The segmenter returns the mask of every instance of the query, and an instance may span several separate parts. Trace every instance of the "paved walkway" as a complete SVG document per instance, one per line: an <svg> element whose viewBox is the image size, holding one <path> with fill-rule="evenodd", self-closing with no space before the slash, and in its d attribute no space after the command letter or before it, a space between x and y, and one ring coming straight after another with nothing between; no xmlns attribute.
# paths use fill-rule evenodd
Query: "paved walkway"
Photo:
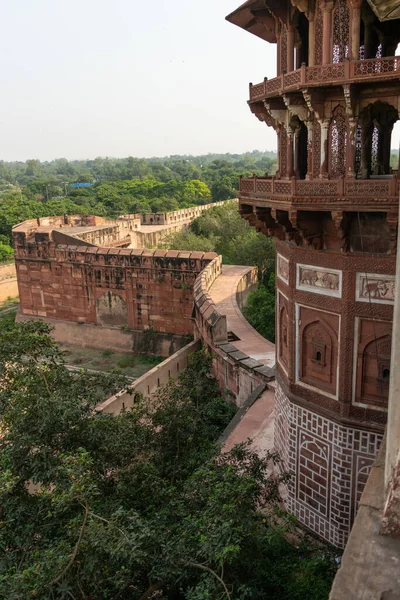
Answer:
<svg viewBox="0 0 400 600"><path fill-rule="evenodd" d="M246 441L249 437L252 441L252 447L260 456L264 456L268 450L272 450L273 446L274 424L274 415L275 395L273 389L267 389L262 394L248 410L227 439L222 451L229 451L234 445Z"/></svg>
<svg viewBox="0 0 400 600"><path fill-rule="evenodd" d="M244 353L253 358L261 363L271 367L275 366L275 345L264 338L251 326L241 313L236 301L236 291L240 278L248 271L249 267L245 266L231 265L223 265L222 269L222 273L215 281L210 288L209 293L221 314L226 315L228 332L234 333L239 339L238 341L232 341L232 344Z"/></svg>

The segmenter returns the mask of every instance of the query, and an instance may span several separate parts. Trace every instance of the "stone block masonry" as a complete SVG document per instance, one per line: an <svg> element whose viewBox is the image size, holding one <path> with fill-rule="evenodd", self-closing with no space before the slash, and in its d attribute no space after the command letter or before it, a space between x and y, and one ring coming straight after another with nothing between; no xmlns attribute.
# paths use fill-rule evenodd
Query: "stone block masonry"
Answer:
<svg viewBox="0 0 400 600"><path fill-rule="evenodd" d="M164 250L139 250L124 248L104 248L95 246L75 245L57 244L52 227L39 226L34 222L25 222L14 228L13 233L21 312L25 316L47 318L94 324L110 327L124 327L135 330L153 330L185 336L194 332L191 319L193 303L193 287L197 276L216 255L212 253L168 251Z"/></svg>

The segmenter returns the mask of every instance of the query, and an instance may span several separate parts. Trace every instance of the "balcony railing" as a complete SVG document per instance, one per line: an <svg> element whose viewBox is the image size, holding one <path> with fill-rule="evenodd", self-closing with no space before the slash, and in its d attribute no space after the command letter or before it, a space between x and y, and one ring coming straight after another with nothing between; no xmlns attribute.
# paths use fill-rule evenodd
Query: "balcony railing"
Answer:
<svg viewBox="0 0 400 600"><path fill-rule="evenodd" d="M279 95L305 86L328 85L335 85L351 81L355 82L373 78L400 79L400 57L385 57L380 58L352 61L346 60L345 62L307 67L303 64L300 69L284 74L272 79L265 79L261 84L250 84L250 102Z"/></svg>
<svg viewBox="0 0 400 600"><path fill-rule="evenodd" d="M254 177L240 179L239 191L242 199L284 201L296 204L318 202L318 199L326 199L330 203L336 200L340 202L362 204L369 199L378 202L394 204L398 203L400 181L394 176L383 179L369 179L365 180L347 179L328 180L320 179L307 180L291 179L282 180L273 178Z"/></svg>

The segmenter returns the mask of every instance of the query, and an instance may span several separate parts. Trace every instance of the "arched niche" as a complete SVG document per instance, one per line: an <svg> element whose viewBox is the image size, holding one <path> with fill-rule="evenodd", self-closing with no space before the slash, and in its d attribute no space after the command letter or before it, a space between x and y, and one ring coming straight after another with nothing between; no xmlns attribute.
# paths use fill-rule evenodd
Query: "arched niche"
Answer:
<svg viewBox="0 0 400 600"><path fill-rule="evenodd" d="M96 299L96 315L98 324L110 326L121 326L128 325L128 312L126 302L121 296L110 291L107 291Z"/></svg>
<svg viewBox="0 0 400 600"><path fill-rule="evenodd" d="M333 394L336 394L337 382L337 336L330 326L321 318L310 323L302 329L301 342L301 371L300 375L303 382Z"/></svg>
<svg viewBox="0 0 400 600"><path fill-rule="evenodd" d="M282 306L280 310L279 317L279 356L280 360L286 368L288 368L289 360L289 320L287 311L286 306Z"/></svg>
<svg viewBox="0 0 400 600"><path fill-rule="evenodd" d="M370 404L375 404L382 407L387 407L388 398L390 375L391 341L391 335L387 334L376 339L373 339L365 346L362 357L361 401Z"/></svg>

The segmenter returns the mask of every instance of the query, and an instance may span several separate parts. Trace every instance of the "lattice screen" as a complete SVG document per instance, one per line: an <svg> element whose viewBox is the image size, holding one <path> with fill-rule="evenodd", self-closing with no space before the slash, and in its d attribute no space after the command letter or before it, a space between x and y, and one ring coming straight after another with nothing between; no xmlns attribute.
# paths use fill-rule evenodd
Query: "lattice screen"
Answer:
<svg viewBox="0 0 400 600"><path fill-rule="evenodd" d="M330 131L330 173L332 178L337 178L344 177L346 172L346 155L347 133L347 121L344 107L340 105L335 108L332 117Z"/></svg>
<svg viewBox="0 0 400 600"><path fill-rule="evenodd" d="M315 41L314 60L316 66L322 64L323 46L323 22L322 11L318 6L315 17Z"/></svg>
<svg viewBox="0 0 400 600"><path fill-rule="evenodd" d="M357 125L356 136L355 161L355 171L356 175L358 174L361 168L361 159L362 137L362 129L360 125L359 124Z"/></svg>
<svg viewBox="0 0 400 600"><path fill-rule="evenodd" d="M319 122L315 119L313 126L313 152L312 150L313 158L313 177L317 178L319 176L320 168L321 144L321 128Z"/></svg>
<svg viewBox="0 0 400 600"><path fill-rule="evenodd" d="M345 58L348 58L349 54L350 17L349 9L346 0L337 0L337 1L334 13L333 36L333 63L338 63L343 62Z"/></svg>
<svg viewBox="0 0 400 600"><path fill-rule="evenodd" d="M376 174L378 173L378 164L379 142L379 132L378 128L375 124L374 126L372 135L371 158L371 173Z"/></svg>

